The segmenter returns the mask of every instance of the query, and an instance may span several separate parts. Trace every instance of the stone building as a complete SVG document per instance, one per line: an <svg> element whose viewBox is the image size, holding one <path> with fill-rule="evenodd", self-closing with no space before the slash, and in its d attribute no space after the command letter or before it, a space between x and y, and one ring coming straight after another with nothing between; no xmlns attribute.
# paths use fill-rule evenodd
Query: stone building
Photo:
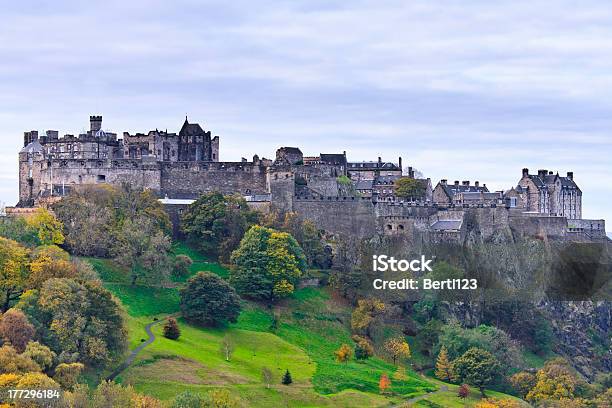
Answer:
<svg viewBox="0 0 612 408"><path fill-rule="evenodd" d="M478 197L485 198L479 193L490 193L485 183L481 186L477 180L472 186L469 181L464 181L461 183L455 180L454 184L448 184L445 178L438 183L433 191L432 198L433 202L439 205L448 205L461 203L465 200L473 201L475 197L470 195L470 193L478 193Z"/></svg>
<svg viewBox="0 0 612 408"><path fill-rule="evenodd" d="M520 197L521 204L525 211L547 214L554 216L562 216L568 219L582 219L582 192L573 179L573 172L567 172L567 176L561 176L557 173L545 170L538 170L538 174L530 174L528 169L524 168L515 193Z"/></svg>

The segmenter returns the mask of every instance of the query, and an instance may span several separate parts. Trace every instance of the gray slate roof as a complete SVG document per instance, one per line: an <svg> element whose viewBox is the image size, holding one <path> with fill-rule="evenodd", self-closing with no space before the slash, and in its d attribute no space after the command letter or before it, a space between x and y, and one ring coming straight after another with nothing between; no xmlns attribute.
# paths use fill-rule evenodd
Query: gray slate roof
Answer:
<svg viewBox="0 0 612 408"><path fill-rule="evenodd" d="M439 220L435 222L430 226L433 230L439 231L450 230L460 230L462 225L462 220Z"/></svg>

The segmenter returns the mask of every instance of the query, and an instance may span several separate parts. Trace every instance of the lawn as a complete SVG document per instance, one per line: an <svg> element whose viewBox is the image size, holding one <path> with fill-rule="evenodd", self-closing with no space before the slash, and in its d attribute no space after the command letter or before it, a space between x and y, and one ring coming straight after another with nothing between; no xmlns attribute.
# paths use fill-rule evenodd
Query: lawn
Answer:
<svg viewBox="0 0 612 408"><path fill-rule="evenodd" d="M173 255L187 255L192 259L193 263L190 268L190 276L200 271L208 271L216 274L222 277L226 278L229 276L229 272L227 268L215 261L208 258L196 249L181 241L173 243L172 250ZM187 277L183 277L179 278L174 278L172 279L178 282L186 281Z"/></svg>

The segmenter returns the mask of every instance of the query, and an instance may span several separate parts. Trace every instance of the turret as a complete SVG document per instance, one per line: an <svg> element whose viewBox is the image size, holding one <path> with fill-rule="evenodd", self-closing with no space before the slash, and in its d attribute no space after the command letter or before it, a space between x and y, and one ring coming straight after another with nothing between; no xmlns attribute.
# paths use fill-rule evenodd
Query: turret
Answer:
<svg viewBox="0 0 612 408"><path fill-rule="evenodd" d="M101 130L102 122L102 116L90 116L90 131L95 134L97 131Z"/></svg>

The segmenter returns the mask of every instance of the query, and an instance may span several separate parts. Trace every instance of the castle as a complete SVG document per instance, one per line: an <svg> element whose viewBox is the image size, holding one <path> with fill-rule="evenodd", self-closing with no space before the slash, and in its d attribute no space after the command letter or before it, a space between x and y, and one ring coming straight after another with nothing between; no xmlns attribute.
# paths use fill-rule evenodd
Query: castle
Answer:
<svg viewBox="0 0 612 408"><path fill-rule="evenodd" d="M175 221L188 204L207 191L243 195L251 206L265 210L294 211L332 233L344 233L364 237L380 234L402 234L415 239L460 242L475 231L480 239L489 239L499 233L538 236L544 235L571 240L606 240L604 220L582 220L582 194L569 171L565 177L544 169L533 175L525 168L516 186L504 191L490 192L485 184L442 180L433 187L430 179L419 178L411 167L403 168L402 157L396 163L381 160L354 162L348 160L346 153L322 153L317 156L305 156L298 147L279 147L273 160L254 156L251 161L243 158L240 162L221 162L219 154L220 138L186 118L178 134L156 129L145 133L123 133L122 137L102 130L102 116L90 116L90 130L77 136L67 134L59 138L58 131L48 130L43 136L32 130L24 133L24 146L19 155L19 208L49 204L81 185L106 183L115 184L127 183L156 192ZM396 195L396 180L409 177L421 186L419 198L403 199Z"/></svg>

